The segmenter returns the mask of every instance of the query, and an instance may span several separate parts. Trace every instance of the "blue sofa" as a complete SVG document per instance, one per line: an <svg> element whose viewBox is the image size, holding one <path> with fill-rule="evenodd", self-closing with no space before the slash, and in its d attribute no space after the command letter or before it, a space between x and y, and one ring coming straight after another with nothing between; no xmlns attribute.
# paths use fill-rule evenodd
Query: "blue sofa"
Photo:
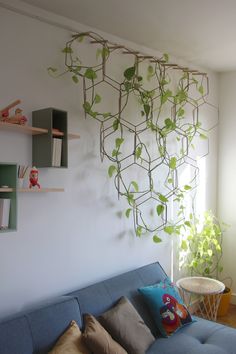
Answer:
<svg viewBox="0 0 236 354"><path fill-rule="evenodd" d="M96 316L107 310L122 296L128 297L140 314L153 333L156 333L154 323L148 312L148 310L137 290L138 288L156 283L163 280L167 276L159 263L153 263L76 291L43 304L26 313L4 320L0 324L0 354L46 354L52 347L58 338L66 329L72 320L76 320L79 326L82 327L82 317L83 313L90 313ZM145 354L236 354L236 329L201 319L198 319L198 321L184 327L179 330L169 338L157 338Z"/></svg>

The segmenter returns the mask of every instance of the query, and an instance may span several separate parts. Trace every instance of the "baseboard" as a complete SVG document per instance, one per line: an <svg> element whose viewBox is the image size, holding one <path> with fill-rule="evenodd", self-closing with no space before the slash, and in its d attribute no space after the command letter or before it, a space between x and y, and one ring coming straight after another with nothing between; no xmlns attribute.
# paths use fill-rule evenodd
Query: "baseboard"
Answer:
<svg viewBox="0 0 236 354"><path fill-rule="evenodd" d="M236 293L232 293L231 299L231 303L235 305L236 305Z"/></svg>

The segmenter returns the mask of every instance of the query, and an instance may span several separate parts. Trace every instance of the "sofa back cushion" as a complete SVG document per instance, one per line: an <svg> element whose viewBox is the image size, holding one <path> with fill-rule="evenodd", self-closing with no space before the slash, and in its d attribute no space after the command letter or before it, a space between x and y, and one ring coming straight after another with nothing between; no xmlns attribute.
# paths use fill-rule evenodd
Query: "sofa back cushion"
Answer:
<svg viewBox="0 0 236 354"><path fill-rule="evenodd" d="M61 297L57 300L40 307L38 310L36 309L26 315L31 330L34 349L34 354L44 354L51 350L54 345L63 332L65 332L72 320L75 320L79 327L81 324L81 319L80 312L77 300L68 296L64 296L66 297Z"/></svg>
<svg viewBox="0 0 236 354"><path fill-rule="evenodd" d="M78 299L81 315L88 313L98 316L109 309L123 296L127 297L137 310L146 324L155 335L156 331L154 322L141 295L137 289L144 286L150 285L162 281L166 278L166 274L158 262L151 264L137 269L114 277L71 293L68 295L74 296Z"/></svg>
<svg viewBox="0 0 236 354"><path fill-rule="evenodd" d="M25 317L21 316L19 317L10 319L0 323L0 353L3 354L33 354L33 346L32 339L29 326Z"/></svg>

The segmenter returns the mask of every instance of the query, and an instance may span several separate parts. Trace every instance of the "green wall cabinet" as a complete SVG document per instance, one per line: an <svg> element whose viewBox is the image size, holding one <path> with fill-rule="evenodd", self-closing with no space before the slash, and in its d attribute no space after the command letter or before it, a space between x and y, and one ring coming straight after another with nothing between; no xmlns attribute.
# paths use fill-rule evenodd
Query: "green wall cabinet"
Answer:
<svg viewBox="0 0 236 354"><path fill-rule="evenodd" d="M62 140L61 157L61 162L59 167L68 168L68 142L67 119L67 113L68 112L53 108L47 108L39 110L32 112L32 126L49 130L47 134L38 135L34 135L32 139L32 162L33 166L40 168L45 167L55 167L53 160L53 150L54 138L60 139Z"/></svg>

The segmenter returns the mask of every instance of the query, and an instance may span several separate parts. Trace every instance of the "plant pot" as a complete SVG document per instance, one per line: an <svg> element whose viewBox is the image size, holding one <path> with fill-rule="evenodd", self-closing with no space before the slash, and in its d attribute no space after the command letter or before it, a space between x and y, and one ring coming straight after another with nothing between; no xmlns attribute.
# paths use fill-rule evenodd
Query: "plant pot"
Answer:
<svg viewBox="0 0 236 354"><path fill-rule="evenodd" d="M229 308L231 296L232 294L232 289L227 287L226 287L221 297L221 299L218 310L217 315L217 317L225 316L227 313Z"/></svg>

